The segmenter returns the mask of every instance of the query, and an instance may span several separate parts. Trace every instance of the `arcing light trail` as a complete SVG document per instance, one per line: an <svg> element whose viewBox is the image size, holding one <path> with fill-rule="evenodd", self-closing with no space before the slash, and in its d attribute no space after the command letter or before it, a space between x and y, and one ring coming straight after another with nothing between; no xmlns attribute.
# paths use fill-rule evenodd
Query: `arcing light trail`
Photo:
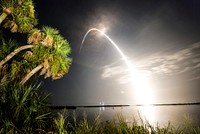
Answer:
<svg viewBox="0 0 200 134"><path fill-rule="evenodd" d="M117 50L120 54L127 65L130 70L132 70L132 65L124 54L121 50L112 39L111 39L102 31L96 28L92 28L88 30L83 39L81 43L80 49L79 52L80 53L84 42L86 37L87 37L88 34L93 31L98 31L99 32L107 38Z"/></svg>
<svg viewBox="0 0 200 134"><path fill-rule="evenodd" d="M153 99L149 89L151 87L149 82L146 76L142 73L134 68L132 64L121 50L111 38L106 35L103 31L96 28L92 28L88 30L84 36L81 43L79 53L81 52L83 45L84 42L87 36L90 32L95 31L99 32L107 38L116 49L118 51L122 58L125 62L129 70L131 78L132 83L134 83L134 86L136 90L137 98L137 102L138 100L140 104L141 103L145 105L152 103L152 101Z"/></svg>
<svg viewBox="0 0 200 134"><path fill-rule="evenodd" d="M87 36L90 32L95 31L99 32L107 38L116 49L119 53L125 62L129 70L131 78L132 83L134 83L134 87L136 91L136 101L137 101L142 104L145 105L151 104L154 100L154 99L151 88L151 83L150 85L149 81L145 75L139 71L135 69L131 63L124 54L121 50L112 39L107 36L103 31L96 28L92 28L88 30L84 36L80 46L79 54L80 53L83 46L83 44ZM140 109L142 110L141 111L149 120L149 122L153 122L154 118L154 109L153 109L149 107L144 107Z"/></svg>

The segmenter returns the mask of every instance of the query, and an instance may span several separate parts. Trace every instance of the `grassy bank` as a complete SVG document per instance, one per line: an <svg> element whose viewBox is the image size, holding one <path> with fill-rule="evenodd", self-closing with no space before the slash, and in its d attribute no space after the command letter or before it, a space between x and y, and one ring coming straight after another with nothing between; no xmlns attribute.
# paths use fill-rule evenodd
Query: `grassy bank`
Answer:
<svg viewBox="0 0 200 134"><path fill-rule="evenodd" d="M157 134L200 134L200 126L193 124L192 119L188 117L183 124L178 127L173 126L169 123L164 128L158 125L154 126L145 121L140 118L140 120L132 119L132 122L127 122L126 118L120 114L116 114L112 119L107 121L103 121L101 115L96 115L91 122L88 118L86 112L82 115L78 115L74 112L69 114L66 110L53 114L52 114L51 110L47 107L49 95L44 92L40 89L40 85L23 86L17 84L13 85L7 84L9 85L0 85L0 134L150 134L148 133Z"/></svg>
<svg viewBox="0 0 200 134"><path fill-rule="evenodd" d="M113 118L112 120L106 121L102 121L102 119L100 115L96 115L96 116L93 121L89 121L86 113L83 114L83 118L81 120L77 121L78 116L77 116L75 112L71 115L68 115L66 110L63 111L58 113L56 117L53 117L52 124L53 124L52 129L51 131L46 131L42 129L37 129L38 134L39 133L64 134L150 134L199 134L200 132L200 127L196 124L191 123L191 119L185 120L181 126L177 127L175 127L169 123L164 127L160 127L158 123L156 126L150 125L147 121L141 120L137 121L134 119L130 122L126 122L126 118L124 117L120 114L116 114Z"/></svg>

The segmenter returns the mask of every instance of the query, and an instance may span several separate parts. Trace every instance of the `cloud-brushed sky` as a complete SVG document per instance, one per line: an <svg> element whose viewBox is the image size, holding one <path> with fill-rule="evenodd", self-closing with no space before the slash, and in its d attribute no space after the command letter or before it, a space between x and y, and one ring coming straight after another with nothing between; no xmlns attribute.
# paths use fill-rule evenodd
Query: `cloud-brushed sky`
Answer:
<svg viewBox="0 0 200 134"><path fill-rule="evenodd" d="M93 0L82 1L84 0L61 0L58 2L53 0L43 1L36 0L36 10L38 13L39 25L47 25L57 28L60 32L69 42L72 48L72 54L73 62L68 74L60 80L55 81L47 80L45 84L53 95L52 99L54 104L63 105L69 104L72 105L81 105L98 104L103 101L107 103L134 103L131 95L138 95L132 92L131 84L137 85L136 81L132 82L130 78L131 73L119 54L106 38L95 32L89 34L84 43L81 54L78 53L82 39L87 31L93 27L107 30L106 33L120 48L128 58L140 75L149 79L152 85L152 89L155 94L157 102L187 102L200 101L199 93L200 81L200 15L200 0L181 0L183 1L173 0L164 1L156 0L114 0L116 1L102 0L97 1ZM142 81L141 79L141 85L146 85Z"/></svg>
<svg viewBox="0 0 200 134"><path fill-rule="evenodd" d="M135 68L145 74L154 76L155 75L163 75L161 76L169 75L173 75L184 74L189 73L187 74L192 74L193 78L188 78L188 80L199 79L200 69L200 52L199 54L200 46L200 42L197 42L197 43L190 45L186 48L177 51L172 53L166 52L159 52L148 56L148 57L134 61L131 61ZM118 77L119 82L121 83L125 83L130 82L129 77L130 79L130 75L127 75L128 71L128 67L127 69L123 64L121 65L111 64L103 67L103 71L102 76L103 79L107 79L113 77ZM124 61L120 61L121 63Z"/></svg>

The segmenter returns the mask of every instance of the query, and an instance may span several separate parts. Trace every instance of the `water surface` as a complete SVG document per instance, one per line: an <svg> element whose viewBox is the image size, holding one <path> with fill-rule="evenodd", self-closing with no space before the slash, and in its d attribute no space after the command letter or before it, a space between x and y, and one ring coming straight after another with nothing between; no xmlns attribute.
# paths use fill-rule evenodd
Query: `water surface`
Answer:
<svg viewBox="0 0 200 134"><path fill-rule="evenodd" d="M115 116L115 118L117 114L122 114L126 119L126 121L131 123L133 120L133 118L140 123L141 123L141 118L143 121L147 121L152 125L167 126L169 122L173 125L178 127L179 126L183 124L187 121L191 121L200 125L200 105L166 105L162 106L132 106L104 107L72 107L72 109L68 109L69 112L75 111L80 119L82 117L83 113L86 113L89 121L92 121L96 115L100 114L103 121L110 120Z"/></svg>

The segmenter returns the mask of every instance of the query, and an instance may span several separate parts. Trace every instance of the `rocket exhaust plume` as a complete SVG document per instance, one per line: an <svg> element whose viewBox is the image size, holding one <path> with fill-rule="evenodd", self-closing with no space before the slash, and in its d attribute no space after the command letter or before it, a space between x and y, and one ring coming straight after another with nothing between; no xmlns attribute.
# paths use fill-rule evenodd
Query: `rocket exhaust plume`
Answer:
<svg viewBox="0 0 200 134"><path fill-rule="evenodd" d="M101 30L100 30L96 28L92 28L88 30L84 36L82 41L81 44L79 52L80 55L83 45L83 44L88 34L93 31L96 31L100 33L106 37L116 49L118 51L122 58L125 62L129 69L132 70L133 68L132 69L132 64L130 62L121 50L112 39Z"/></svg>

